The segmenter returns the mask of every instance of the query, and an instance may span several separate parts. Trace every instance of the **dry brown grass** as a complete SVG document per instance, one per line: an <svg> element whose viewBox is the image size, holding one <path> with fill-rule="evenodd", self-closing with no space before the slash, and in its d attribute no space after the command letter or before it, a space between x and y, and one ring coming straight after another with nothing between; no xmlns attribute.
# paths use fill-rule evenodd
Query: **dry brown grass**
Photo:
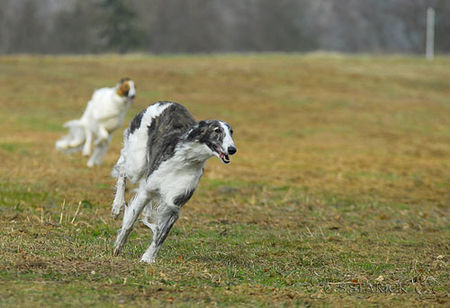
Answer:
<svg viewBox="0 0 450 308"><path fill-rule="evenodd" d="M365 304L410 305L448 305L448 276L450 175L450 58L442 57L431 63L416 58L394 57L353 57L314 54L310 55L211 56L149 57L145 56L51 57L12 56L0 58L0 220L0 251L0 305L73 304L118 305L122 304L231 305ZM121 133L116 133L104 165L92 170L85 167L86 161L78 155L66 156L54 151L54 142L63 134L62 123L81 114L93 89L111 85L124 75L136 79L138 97L127 118L156 100L173 100L185 104L197 119L212 118L224 119L233 125L238 152L230 166L224 166L214 159L209 162L199 188L168 239L157 265L143 265L136 262L149 240L148 230L139 226L121 257L112 258L110 249L120 222L112 220L109 215L114 182L108 175L120 151ZM74 218L80 200L80 210Z"/></svg>

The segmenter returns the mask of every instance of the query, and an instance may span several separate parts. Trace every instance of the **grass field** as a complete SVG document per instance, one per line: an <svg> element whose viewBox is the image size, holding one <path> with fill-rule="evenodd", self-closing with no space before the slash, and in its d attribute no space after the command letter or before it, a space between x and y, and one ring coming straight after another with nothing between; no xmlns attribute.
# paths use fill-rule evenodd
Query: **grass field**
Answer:
<svg viewBox="0 0 450 308"><path fill-rule="evenodd" d="M439 57L432 62L412 57L380 57L315 54L307 55L274 55L237 56L113 56L48 57L14 56L0 57L0 306L143 305L212 306L351 305L449 305L449 293L450 117L450 57ZM54 142L64 134L63 123L80 115L94 88L113 85L124 75L136 80L138 96L127 117L127 122L141 109L158 100L173 100L184 104L197 119L220 118L233 125L238 152L227 167L212 157L193 199L186 205L160 253L159 261L151 266L137 262L150 241L150 231L139 223L120 257L111 256L112 245L121 221L112 219L110 212L115 182L109 175L121 148L121 131L116 133L104 165L89 170L80 154L64 155L54 150Z"/></svg>

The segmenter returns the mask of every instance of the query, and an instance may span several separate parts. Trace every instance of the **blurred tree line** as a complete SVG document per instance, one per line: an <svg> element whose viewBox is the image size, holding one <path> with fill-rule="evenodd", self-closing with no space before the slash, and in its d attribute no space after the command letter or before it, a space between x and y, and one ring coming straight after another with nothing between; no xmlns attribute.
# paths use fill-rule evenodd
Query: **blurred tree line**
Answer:
<svg viewBox="0 0 450 308"><path fill-rule="evenodd" d="M450 52L450 0L214 0L0 0L0 53L87 53L145 51L157 53L206 52L289 51L327 50L350 52L367 52L422 53L424 49L426 8L431 5L436 11L436 51L441 52Z"/></svg>

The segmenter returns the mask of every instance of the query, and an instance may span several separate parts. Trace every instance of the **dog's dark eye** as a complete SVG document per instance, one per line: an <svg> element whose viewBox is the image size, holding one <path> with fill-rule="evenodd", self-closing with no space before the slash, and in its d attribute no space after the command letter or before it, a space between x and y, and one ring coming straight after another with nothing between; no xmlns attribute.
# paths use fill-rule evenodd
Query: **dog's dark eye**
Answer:
<svg viewBox="0 0 450 308"><path fill-rule="evenodd" d="M214 130L215 133L220 133L221 131L219 127L215 127Z"/></svg>
<svg viewBox="0 0 450 308"><path fill-rule="evenodd" d="M230 133L232 136L233 134L233 130L231 128Z"/></svg>

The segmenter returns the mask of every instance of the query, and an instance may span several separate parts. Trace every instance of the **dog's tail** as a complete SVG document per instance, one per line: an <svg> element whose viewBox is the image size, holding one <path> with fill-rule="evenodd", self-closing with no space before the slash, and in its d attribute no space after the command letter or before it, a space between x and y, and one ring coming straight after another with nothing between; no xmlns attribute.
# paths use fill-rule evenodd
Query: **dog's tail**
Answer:
<svg viewBox="0 0 450 308"><path fill-rule="evenodd" d="M63 127L67 128L76 127L81 127L82 125L82 123L80 119L75 119L77 120L72 120L67 122L63 124Z"/></svg>
<svg viewBox="0 0 450 308"><path fill-rule="evenodd" d="M66 150L80 147L84 142L86 138L84 129L81 120L73 120L65 123L63 127L69 128L69 133L65 136L58 140L55 145L57 150L63 151Z"/></svg>

